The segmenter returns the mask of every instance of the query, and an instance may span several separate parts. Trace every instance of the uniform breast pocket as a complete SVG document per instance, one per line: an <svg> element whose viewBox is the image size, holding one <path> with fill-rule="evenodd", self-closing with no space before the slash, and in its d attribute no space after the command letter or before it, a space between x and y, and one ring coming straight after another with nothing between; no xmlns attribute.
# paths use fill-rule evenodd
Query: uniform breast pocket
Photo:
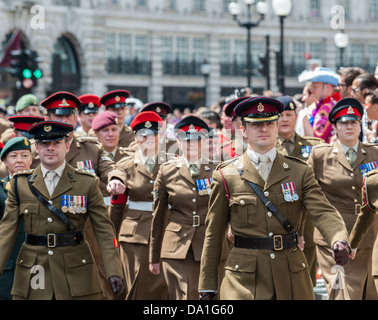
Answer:
<svg viewBox="0 0 378 320"><path fill-rule="evenodd" d="M231 195L229 204L231 213L231 219L240 223L244 226L247 224L253 226L258 225L257 202L257 197L252 194L235 194Z"/></svg>
<svg viewBox="0 0 378 320"><path fill-rule="evenodd" d="M36 203L20 203L20 215L22 215L24 220L24 225L26 234L27 233L38 234L39 230L39 219L40 221L39 214L40 216L39 209L39 204L38 202Z"/></svg>
<svg viewBox="0 0 378 320"><path fill-rule="evenodd" d="M290 199L285 200L285 198L282 192L276 194L278 206L277 205L277 210L289 220L291 224L295 226L299 223L300 223L302 218L303 212L302 194L301 190L297 189L297 196L293 197Z"/></svg>

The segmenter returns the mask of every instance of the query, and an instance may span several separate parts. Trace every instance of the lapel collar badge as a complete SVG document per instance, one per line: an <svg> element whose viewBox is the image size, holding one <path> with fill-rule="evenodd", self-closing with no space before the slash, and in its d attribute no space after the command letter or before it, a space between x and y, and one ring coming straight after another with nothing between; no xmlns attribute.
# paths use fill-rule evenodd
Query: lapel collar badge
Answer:
<svg viewBox="0 0 378 320"><path fill-rule="evenodd" d="M264 105L260 102L257 109L258 109L259 112L263 112L264 110Z"/></svg>
<svg viewBox="0 0 378 320"><path fill-rule="evenodd" d="M285 161L283 164L283 168L286 169L290 168L289 167L289 166Z"/></svg>
<svg viewBox="0 0 378 320"><path fill-rule="evenodd" d="M205 166L205 170L208 171L211 169L207 166Z"/></svg>
<svg viewBox="0 0 378 320"><path fill-rule="evenodd" d="M361 149L361 151L364 155L365 154L367 153L365 149Z"/></svg>

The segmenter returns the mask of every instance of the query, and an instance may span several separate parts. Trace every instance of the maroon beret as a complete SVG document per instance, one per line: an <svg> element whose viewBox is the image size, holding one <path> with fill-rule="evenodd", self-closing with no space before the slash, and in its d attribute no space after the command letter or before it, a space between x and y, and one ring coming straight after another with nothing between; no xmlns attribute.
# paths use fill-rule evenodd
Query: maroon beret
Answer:
<svg viewBox="0 0 378 320"><path fill-rule="evenodd" d="M119 123L118 117L117 114L111 111L103 111L95 117L92 123L92 128L95 132L96 131L100 130L107 126L112 125L118 125Z"/></svg>

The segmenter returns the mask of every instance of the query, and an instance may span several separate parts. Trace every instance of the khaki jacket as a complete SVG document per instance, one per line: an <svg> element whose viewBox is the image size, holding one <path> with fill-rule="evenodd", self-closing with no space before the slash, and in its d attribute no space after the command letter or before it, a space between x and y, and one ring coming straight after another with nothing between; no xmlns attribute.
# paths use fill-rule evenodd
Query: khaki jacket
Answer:
<svg viewBox="0 0 378 320"><path fill-rule="evenodd" d="M263 180L246 152L241 157L222 165L213 174L214 181L209 201L209 210L206 220L207 229L201 263L201 270L199 284L199 290L218 290L217 283L217 274L223 239L222 236L230 223L234 236L263 237L288 233L276 217L269 212L263 203L251 189L247 181L253 182L260 188L281 214L289 220L296 230L299 229L303 216L304 206L315 226L319 228L329 244L342 239L348 240L348 234L341 216L334 207L329 204L314 177L313 169L302 161L295 158L284 156L278 153L271 169L267 182ZM220 291L221 299L265 299L269 298L284 299L313 299L314 295L311 280L307 271L308 265L303 253L298 247L288 248L278 251L237 248L233 247L225 264L226 273ZM280 184L295 182L299 200L291 202L286 202ZM226 197L226 188L218 170L222 170L230 198L229 202ZM267 287L258 283L271 283Z"/></svg>
<svg viewBox="0 0 378 320"><path fill-rule="evenodd" d="M308 162L314 169L315 177L318 181L322 190L331 204L337 208L345 222L348 231L350 233L360 211L362 195L361 191L363 178L360 168L361 165L378 160L378 146L371 144L365 144L359 143L357 155L353 168L350 165L338 141L332 145L324 144L314 147ZM377 234L377 226L375 223L361 244L359 248L372 248ZM313 240L320 245L326 245L323 238L316 229Z"/></svg>
<svg viewBox="0 0 378 320"><path fill-rule="evenodd" d="M161 165L154 187L154 216L151 229L150 258L149 259L151 263L159 263L161 258L178 259L185 259L189 248L192 247L195 261L200 261L205 233L205 227L204 223L207 212L209 195L206 193L200 195L197 190L196 183L191 176L183 158L179 157L177 160L171 161ZM208 179L212 177L212 173L217 165L210 163L201 165L200 172L196 180L203 179ZM193 222L198 225L193 228Z"/></svg>
<svg viewBox="0 0 378 320"><path fill-rule="evenodd" d="M115 234L114 229L108 217L104 201L99 189L99 179L93 175L74 168L67 164L52 196L49 195L43 178L40 166L32 171L18 174L17 187L21 206L17 205L13 179L11 188L8 192L8 198L6 202L6 212L0 226L0 272L2 272L15 240L20 220L23 219L26 233L34 235L46 235L50 233L67 233L67 225L35 198L29 187L26 179L28 175L32 174L30 180L34 187L57 208L61 210L61 195L87 196L87 213L73 214L67 211L66 215L75 226L76 231L83 231L87 220L89 218L102 254L107 277L114 276L123 277L118 248L114 245ZM53 293L56 299L83 299L100 298L103 294L97 268L87 241L75 246L65 246L52 248L23 244L18 257L13 290L11 295L26 299L53 299ZM33 269L37 266L42 266L44 270L44 290L33 289L32 284Z"/></svg>

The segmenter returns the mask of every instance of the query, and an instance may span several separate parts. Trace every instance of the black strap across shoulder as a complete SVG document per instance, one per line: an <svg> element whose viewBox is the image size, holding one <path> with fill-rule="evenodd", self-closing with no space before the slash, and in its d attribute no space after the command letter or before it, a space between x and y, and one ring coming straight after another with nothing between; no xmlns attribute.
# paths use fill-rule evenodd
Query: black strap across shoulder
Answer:
<svg viewBox="0 0 378 320"><path fill-rule="evenodd" d="M270 211L276 216L283 225L288 232L291 233L295 233L295 231L293 227L289 221L283 216L281 215L273 204L273 203L268 200L264 195L257 185L249 181L247 181L247 182L256 194Z"/></svg>
<svg viewBox="0 0 378 320"><path fill-rule="evenodd" d="M40 193L30 182L30 176L28 176L27 179L29 187L31 191L41 203L57 216L67 225L68 231L72 232L75 231L75 228L71 221L70 221L66 215L57 208L50 203L47 199L43 197Z"/></svg>

